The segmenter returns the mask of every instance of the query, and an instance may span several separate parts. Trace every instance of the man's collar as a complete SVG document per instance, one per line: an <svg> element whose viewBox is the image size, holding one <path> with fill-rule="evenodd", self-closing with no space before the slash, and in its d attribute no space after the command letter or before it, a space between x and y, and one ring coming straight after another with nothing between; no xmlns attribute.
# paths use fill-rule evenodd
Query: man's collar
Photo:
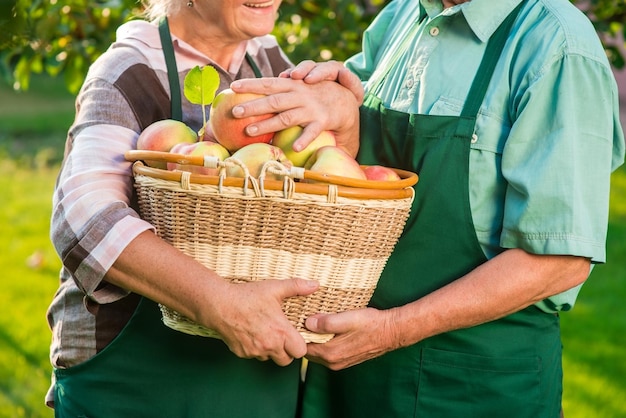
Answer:
<svg viewBox="0 0 626 418"><path fill-rule="evenodd" d="M486 42L493 34L501 24L508 16L523 0L500 0L496 1L488 0L474 0L461 5L464 15L470 27L475 34L482 42ZM485 18L487 16L490 18Z"/></svg>
<svg viewBox="0 0 626 418"><path fill-rule="evenodd" d="M444 10L441 0L420 0L425 9L430 17L443 13L443 15L450 15L462 12L470 28L481 42L486 42L506 18L523 0L472 0L452 7Z"/></svg>

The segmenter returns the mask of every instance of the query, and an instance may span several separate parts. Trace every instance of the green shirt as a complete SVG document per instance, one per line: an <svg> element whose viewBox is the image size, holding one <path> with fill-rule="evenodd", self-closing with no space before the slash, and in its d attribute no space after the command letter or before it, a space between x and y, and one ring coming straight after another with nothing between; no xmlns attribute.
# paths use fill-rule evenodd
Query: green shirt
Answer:
<svg viewBox="0 0 626 418"><path fill-rule="evenodd" d="M527 0L512 30L493 77L477 120L470 158L470 204L477 236L486 256L491 258L508 248L520 248L534 254L566 254L586 257L597 263L605 262L610 175L624 161L624 139L619 120L617 85L598 36L587 17L566 0ZM443 10L441 0L420 0L428 16L422 20L418 0L394 0L379 15L364 35L363 51L346 62L347 66L362 79L368 92L375 92L389 108L409 113L436 115L459 115L490 36L521 0L474 0ZM539 306L547 311L566 310L573 306L579 287L542 302Z"/></svg>

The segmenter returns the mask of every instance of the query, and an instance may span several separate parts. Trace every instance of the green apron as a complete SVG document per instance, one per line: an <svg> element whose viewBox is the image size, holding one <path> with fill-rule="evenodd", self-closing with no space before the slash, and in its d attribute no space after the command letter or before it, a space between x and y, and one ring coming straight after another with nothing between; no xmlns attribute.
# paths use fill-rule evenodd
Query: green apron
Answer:
<svg viewBox="0 0 626 418"><path fill-rule="evenodd" d="M441 334L342 371L335 372L309 362L303 395L302 418L311 418L474 417L479 418L505 416L534 418L559 416L562 387L561 346L558 317L531 307L502 319L471 328ZM470 145L478 112L518 7L492 36L460 117L407 114L388 109L373 95L368 95L362 108L361 123L362 138L359 159L362 164L382 164L414 171L420 175L414 205L405 230L386 266L370 305L382 309L403 305L420 298L464 275L486 261L475 233L470 208L468 185Z"/></svg>
<svg viewBox="0 0 626 418"><path fill-rule="evenodd" d="M283 368L273 363L235 357L221 340L188 335L168 328L162 323L160 310L154 302L143 297L128 324L116 339L94 357L74 367L56 370L55 403L55 416L60 417L146 418L211 417L255 417L264 418L268 417L293 418L296 413L300 370L298 362Z"/></svg>
<svg viewBox="0 0 626 418"><path fill-rule="evenodd" d="M162 323L160 311L157 304L143 297L129 322L122 331L107 347L87 361L71 368L55 370L55 417L154 418L204 417L231 418L292 418L296 416L300 381L300 361L295 361L287 367L280 367L270 361L264 362L236 357L221 340L188 335L168 328ZM177 77L170 77L173 98L180 95ZM183 114L174 108L181 103L173 99L172 113L175 118ZM177 73L175 66L169 69L170 76ZM164 49L168 49L168 43L164 41Z"/></svg>

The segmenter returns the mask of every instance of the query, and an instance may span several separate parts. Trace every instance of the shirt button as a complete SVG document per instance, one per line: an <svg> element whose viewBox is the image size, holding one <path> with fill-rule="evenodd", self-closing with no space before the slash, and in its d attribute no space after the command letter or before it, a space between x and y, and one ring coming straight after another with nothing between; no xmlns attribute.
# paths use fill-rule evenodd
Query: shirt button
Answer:
<svg viewBox="0 0 626 418"><path fill-rule="evenodd" d="M405 84L408 89L409 87L409 89L413 87L414 83L413 79L408 79Z"/></svg>
<svg viewBox="0 0 626 418"><path fill-rule="evenodd" d="M439 34L439 28L437 27L432 27L429 32L431 36L435 37L436 36Z"/></svg>

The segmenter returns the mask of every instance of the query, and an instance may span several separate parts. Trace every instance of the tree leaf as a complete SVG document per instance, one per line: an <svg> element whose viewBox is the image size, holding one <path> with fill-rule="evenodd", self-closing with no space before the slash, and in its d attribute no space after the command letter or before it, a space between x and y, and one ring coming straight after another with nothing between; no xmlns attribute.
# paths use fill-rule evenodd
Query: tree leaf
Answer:
<svg viewBox="0 0 626 418"><path fill-rule="evenodd" d="M196 66L187 74L184 80L184 96L193 104L198 104L204 106L208 105L212 103L219 85L220 81L218 72L211 66L206 66L202 67Z"/></svg>

